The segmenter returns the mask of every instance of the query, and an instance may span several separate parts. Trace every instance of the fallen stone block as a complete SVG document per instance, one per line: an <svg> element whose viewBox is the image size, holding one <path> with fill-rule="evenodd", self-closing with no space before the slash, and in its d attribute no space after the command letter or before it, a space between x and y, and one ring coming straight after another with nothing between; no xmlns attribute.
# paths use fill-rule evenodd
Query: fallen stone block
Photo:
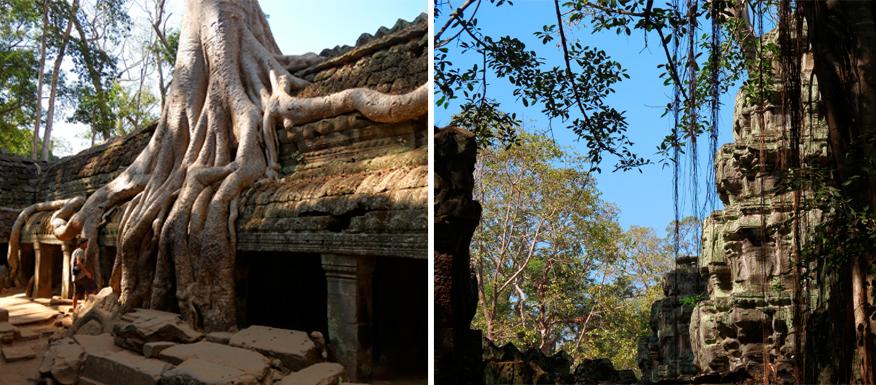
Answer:
<svg viewBox="0 0 876 385"><path fill-rule="evenodd" d="M227 384L244 385L256 385L260 384L256 377L239 369L218 364L197 358L193 358L187 360L178 366L164 373L161 378L161 385L223 385Z"/></svg>
<svg viewBox="0 0 876 385"><path fill-rule="evenodd" d="M146 358L125 350L115 351L117 352L88 354L81 370L82 376L93 383L104 384L118 384L122 378L125 385L156 385L164 372L172 368L170 364L159 360Z"/></svg>
<svg viewBox="0 0 876 385"><path fill-rule="evenodd" d="M105 354L120 351L123 349L114 344L113 337L107 333L108 334L92 335L76 335L72 338L82 347L86 354Z"/></svg>
<svg viewBox="0 0 876 385"><path fill-rule="evenodd" d="M206 340L210 342L225 344L228 344L230 339L233 335L233 333L225 332L211 332L213 333L208 333L205 337Z"/></svg>
<svg viewBox="0 0 876 385"><path fill-rule="evenodd" d="M160 341L155 342L150 342L143 345L143 355L148 358L157 358L160 352L177 344L172 342Z"/></svg>
<svg viewBox="0 0 876 385"><path fill-rule="evenodd" d="M21 336L18 328L7 322L0 322L0 342L6 344L10 344L16 339Z"/></svg>
<svg viewBox="0 0 876 385"><path fill-rule="evenodd" d="M254 377L260 381L269 373L270 361L260 353L250 350L205 341L201 341L193 344L179 344L162 350L159 354L159 359L177 365L191 359L198 359L218 365L237 369Z"/></svg>
<svg viewBox="0 0 876 385"><path fill-rule="evenodd" d="M50 306L71 305L73 300L69 299L63 298L56 296L54 296L50 299L49 304Z"/></svg>
<svg viewBox="0 0 876 385"><path fill-rule="evenodd" d="M113 292L111 287L105 287L96 294L88 296L74 312L80 317L93 309L99 309L108 313L112 314L118 311L120 307L117 295Z"/></svg>
<svg viewBox="0 0 876 385"><path fill-rule="evenodd" d="M81 366L85 358L85 353L81 346L72 338L64 338L51 344L44 355L39 368L39 372L42 377L52 378L57 383L67 385L76 384L78 380Z"/></svg>
<svg viewBox="0 0 876 385"><path fill-rule="evenodd" d="M104 333L104 327L97 319L93 319L88 321L79 327L75 332L75 334L80 335L80 334L87 335L98 335Z"/></svg>
<svg viewBox="0 0 876 385"><path fill-rule="evenodd" d="M191 343L201 339L203 334L195 330L182 320L178 314L153 310L141 309L136 310L124 315L113 326L113 334L115 338L115 343L120 346L136 352L141 352L145 343L151 342L164 341L182 343Z"/></svg>
<svg viewBox="0 0 876 385"><path fill-rule="evenodd" d="M29 360L34 359L36 356L35 352L29 347L19 347L13 346L5 345L0 348L0 352L2 352L3 359L7 363Z"/></svg>
<svg viewBox="0 0 876 385"><path fill-rule="evenodd" d="M41 334L41 333L28 330L22 330L16 340L21 341L27 341L34 340L40 338Z"/></svg>
<svg viewBox="0 0 876 385"><path fill-rule="evenodd" d="M306 332L260 326L251 326L233 335L229 342L230 346L242 347L255 350L269 357L279 359L288 370L299 370L316 363L320 361L320 353Z"/></svg>
<svg viewBox="0 0 876 385"><path fill-rule="evenodd" d="M342 365L335 363L328 363L324 362L309 366L297 372L294 372L283 378L277 385L333 385L338 383L342 378L344 374L344 369Z"/></svg>

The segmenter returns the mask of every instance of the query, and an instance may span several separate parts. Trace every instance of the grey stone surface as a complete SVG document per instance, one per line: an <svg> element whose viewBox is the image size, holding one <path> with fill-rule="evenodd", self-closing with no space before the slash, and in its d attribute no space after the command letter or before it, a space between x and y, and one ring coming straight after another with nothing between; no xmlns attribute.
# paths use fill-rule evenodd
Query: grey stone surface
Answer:
<svg viewBox="0 0 876 385"><path fill-rule="evenodd" d="M86 377L92 381L105 384L116 384L123 380L125 385L153 385L157 384L162 373L169 369L173 366L163 361L143 357L125 350L120 351L88 354L81 369L81 376Z"/></svg>
<svg viewBox="0 0 876 385"><path fill-rule="evenodd" d="M292 370L298 370L318 362L321 358L319 352L307 333L299 331L280 329L262 326L251 326L234 334L228 342L230 346L252 349L261 353L268 357L279 359L286 368Z"/></svg>
<svg viewBox="0 0 876 385"><path fill-rule="evenodd" d="M705 296L705 282L700 276L696 258L688 257L677 260L678 268L664 275L662 282L665 298L657 301L652 304L649 322L650 334L639 339L637 361L642 374L642 383L688 383L700 372L694 362L689 331L692 312L694 305L684 303L685 299Z"/></svg>
<svg viewBox="0 0 876 385"><path fill-rule="evenodd" d="M269 372L270 361L260 353L250 350L203 341L192 344L178 344L163 350L158 354L161 360L177 365L194 358L209 362L218 365L236 369L251 375L261 381Z"/></svg>
<svg viewBox="0 0 876 385"><path fill-rule="evenodd" d="M81 366L85 358L85 351L76 341L71 338L64 338L50 344L48 349L43 356L39 369L41 377L51 377L55 382L66 385L76 384L78 380Z"/></svg>
<svg viewBox="0 0 876 385"><path fill-rule="evenodd" d="M157 358L160 352L172 346L176 345L176 343L163 341L158 341L156 342L151 342L143 344L143 356L150 358Z"/></svg>
<svg viewBox="0 0 876 385"><path fill-rule="evenodd" d="M27 346L2 345L0 348L0 353L2 353L3 358L6 363L9 363L34 359L37 356L32 347Z"/></svg>
<svg viewBox="0 0 876 385"><path fill-rule="evenodd" d="M343 378L344 372L344 368L340 364L334 363L317 363L301 370L290 374L282 379L278 384L281 385L332 385L336 384Z"/></svg>
<svg viewBox="0 0 876 385"><path fill-rule="evenodd" d="M205 339L210 342L225 344L228 344L229 340L233 335L233 333L227 332L213 332L206 334Z"/></svg>
<svg viewBox="0 0 876 385"><path fill-rule="evenodd" d="M182 320L178 314L146 309L135 309L135 311L125 314L113 325L113 333L116 345L138 352L142 352L143 345L148 342L164 341L184 343L191 343L201 339L203 334L195 330Z"/></svg>
<svg viewBox="0 0 876 385"><path fill-rule="evenodd" d="M106 333L105 334L95 335L75 335L73 338L84 350L87 354L108 353L114 352L122 350L122 348L114 344L113 338L110 334Z"/></svg>
<svg viewBox="0 0 876 385"><path fill-rule="evenodd" d="M196 358L191 358L174 368L163 373L160 382L161 385L224 385L228 384L241 385L256 385L260 384L256 377L251 374L235 368L221 365L208 361Z"/></svg>

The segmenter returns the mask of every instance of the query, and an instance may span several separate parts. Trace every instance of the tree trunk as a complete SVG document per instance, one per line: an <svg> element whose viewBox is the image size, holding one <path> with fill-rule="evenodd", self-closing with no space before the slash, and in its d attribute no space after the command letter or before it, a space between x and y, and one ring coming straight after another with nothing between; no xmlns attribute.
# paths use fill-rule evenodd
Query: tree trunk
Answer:
<svg viewBox="0 0 876 385"><path fill-rule="evenodd" d="M58 54L54 62L48 102L46 122L42 148L42 161L49 161L51 137L51 131L53 123L54 113L54 105L57 94L57 86L62 62L64 57L67 44L69 40L74 22L75 22L79 4L79 0L73 0L69 18L61 43Z"/></svg>
<svg viewBox="0 0 876 385"><path fill-rule="evenodd" d="M79 41L82 58L88 72L89 77L95 90L99 112L103 118L110 115L107 97L102 85L101 74L96 69L92 61L90 49L88 42L89 40L84 31L77 18L73 17L71 20L76 29L80 39ZM92 131L92 146L94 145L95 137L100 129L105 127L102 125L95 127L93 122L91 127ZM111 132L100 132L106 140L111 136Z"/></svg>
<svg viewBox="0 0 876 385"><path fill-rule="evenodd" d="M352 89L328 96L309 99L292 97L289 92L308 83L289 74L277 60L280 52L270 32L265 16L255 0L189 0L182 27L173 80L163 107L159 123L149 143L130 166L112 181L92 194L77 213L55 224L55 235L60 239L70 239L80 233L89 239L97 240L99 222L107 210L117 207L123 210L118 232L116 264L110 282L119 293L123 312L135 307L179 309L184 318L194 325L209 330L226 330L235 326L236 315L233 276L235 261L235 222L239 194L259 179L278 176L276 124L283 121L290 130L295 125L355 111L374 121L392 122L417 118L427 113L428 90L425 84L407 95L387 95L364 89ZM97 242L89 242L86 254L89 260L97 257ZM310 57L311 65L319 58Z"/></svg>
<svg viewBox="0 0 876 385"><path fill-rule="evenodd" d="M839 183L842 187L844 196L850 199L855 210L869 210L871 215L876 214L876 172L874 168L874 139L876 135L876 55L876 25L874 21L875 4L871 2L853 1L808 1L801 3L809 27L808 36L814 50L815 70L824 106L825 117L829 128L830 144ZM851 298L839 299L849 301L853 314L853 328L848 328L855 338L856 367L860 369L862 384L874 384L873 359L874 355L873 338L869 321L871 312L867 292L871 290L866 276L874 261L874 252L870 251L860 255L849 256L852 264L849 274L852 288ZM856 183L852 178L861 178ZM842 371L852 368L837 368Z"/></svg>
<svg viewBox="0 0 876 385"><path fill-rule="evenodd" d="M40 47L40 60L38 70L37 91L36 95L35 118L32 140L31 160L38 160L39 143L40 143L39 135L42 118L42 90L44 81L44 77L46 54L46 32L49 27L48 14L48 4L49 0L44 0L43 8L42 33Z"/></svg>

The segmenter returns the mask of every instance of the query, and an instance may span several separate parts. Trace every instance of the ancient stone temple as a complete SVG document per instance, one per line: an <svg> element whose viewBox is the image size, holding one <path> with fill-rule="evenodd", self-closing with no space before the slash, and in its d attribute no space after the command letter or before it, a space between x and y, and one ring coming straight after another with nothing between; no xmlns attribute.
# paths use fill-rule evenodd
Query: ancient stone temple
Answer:
<svg viewBox="0 0 876 385"><path fill-rule="evenodd" d="M818 289L806 290L797 270L796 245L805 244L807 231L820 221L821 212L811 205L812 192L806 183L796 191L789 187L788 156L790 145L788 115L782 111L777 99L783 93L776 74L771 101L760 110L740 92L736 99L733 127L733 142L721 147L715 160L717 190L724 207L708 216L703 225L703 248L699 263L699 279L705 283L706 295L688 314L680 312L676 305L666 305L670 298L654 304L651 323L654 335L640 347L639 362L646 382L684 382L734 383L748 381L762 383L765 376L772 383L793 383L804 374L798 373L801 350L796 344L805 335L805 313L824 305ZM809 101L802 115L807 117L799 139L802 167L814 168L827 162L827 127L818 113L819 99L817 93L810 95L811 56L805 55L803 62L803 100ZM673 336L669 330L683 330L689 321L689 348L671 349L657 347L664 338ZM795 240L795 219L801 238ZM682 297L696 294L690 291L677 293ZM795 193L800 199L795 207ZM776 38L772 32L767 38Z"/></svg>
<svg viewBox="0 0 876 385"><path fill-rule="evenodd" d="M700 372L694 364L689 327L695 300L705 294L704 281L700 276L699 268L696 257L681 257L676 262L677 268L665 274L662 280L662 287L665 298L656 301L652 304L649 322L650 326L650 334L639 339L637 364L642 372L641 380L645 383L688 383Z"/></svg>
<svg viewBox="0 0 876 385"><path fill-rule="evenodd" d="M401 375L410 378L425 378L427 365L427 209L428 185L427 116L394 124L374 123L356 112L287 129L278 126L280 179L259 181L241 196L236 223L236 282L226 283L234 286L237 298L237 325L240 330L254 325L321 333L327 338L329 358L344 365L345 379L365 381ZM428 81L428 22L425 14L411 22L399 20L394 26L361 36L354 47L337 47L321 53L329 59L294 74L312 82L299 96L320 96L360 86L391 94L407 93ZM49 164L0 155L0 248L6 250L10 229L18 213L30 204L88 194L118 175L142 150L153 133L153 126ZM33 214L22 227L19 277L6 277L5 258L0 263L0 285L15 279L20 286L32 282L32 295L39 297L71 297L69 255L74 246L60 241L51 234L50 211ZM122 213L118 210L107 215L99 237L100 255L96 272L106 280L113 267L117 226Z"/></svg>

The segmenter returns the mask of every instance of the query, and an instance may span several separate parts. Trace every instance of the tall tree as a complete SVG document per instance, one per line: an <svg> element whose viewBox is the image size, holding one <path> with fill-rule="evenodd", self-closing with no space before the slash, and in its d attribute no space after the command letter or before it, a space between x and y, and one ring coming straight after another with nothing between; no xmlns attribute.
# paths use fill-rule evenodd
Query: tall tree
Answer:
<svg viewBox="0 0 876 385"><path fill-rule="evenodd" d="M37 87L35 103L34 126L32 135L31 160L37 160L38 156L38 150L40 141L39 137L42 118L42 100L44 77L45 63L46 59L47 31L49 27L49 0L43 0L42 27L40 42L40 46Z"/></svg>
<svg viewBox="0 0 876 385"><path fill-rule="evenodd" d="M3 64L0 68L0 116L0 149L23 156L31 154L32 129L34 125L34 116L36 87L34 74L38 69L39 44L34 44L39 28L42 10L36 2L20 0L0 0L0 60Z"/></svg>
<svg viewBox="0 0 876 385"><path fill-rule="evenodd" d="M661 291L657 284L661 273L669 269L671 250L653 232L638 228L623 232L617 222L616 209L601 199L585 158L560 148L548 137L520 132L518 145L509 148L493 145L482 150L477 168L475 197L483 206L482 222L473 239L472 252L473 269L479 284L479 308L474 325L484 329L487 338L501 343L512 342L520 346L537 348L548 355L564 349L577 360L585 358L610 357L621 367L634 369L636 339L645 332L651 302Z"/></svg>
<svg viewBox="0 0 876 385"><path fill-rule="evenodd" d="M233 278L236 239L233 225L240 193L261 178L278 177L276 125L282 123L291 129L296 125L355 111L376 122L394 122L422 116L427 110L428 89L425 84L408 94L388 95L359 87L319 98L299 98L291 95L309 83L289 73L322 60L314 55L284 57L276 45L265 16L256 1L188 0L172 82L155 132L143 152L118 177L86 198L68 201L53 221L55 235L64 241L80 235L96 240L99 225L107 211L121 207L124 213L119 226L117 263L109 283L119 293L123 311L140 306L165 309L178 308L187 321L210 330L225 330L235 325L235 308ZM97 242L90 242L86 254L91 264L97 256Z"/></svg>
<svg viewBox="0 0 876 385"><path fill-rule="evenodd" d="M73 3L69 7L67 18L65 22L66 27L61 37L57 47L57 51L52 69L46 117L46 123L44 131L42 147L42 160L48 162L49 158L51 139L51 134L54 118L55 106L58 88L58 81L61 75L61 68L69 41L72 30L79 8L79 0L73 0Z"/></svg>

